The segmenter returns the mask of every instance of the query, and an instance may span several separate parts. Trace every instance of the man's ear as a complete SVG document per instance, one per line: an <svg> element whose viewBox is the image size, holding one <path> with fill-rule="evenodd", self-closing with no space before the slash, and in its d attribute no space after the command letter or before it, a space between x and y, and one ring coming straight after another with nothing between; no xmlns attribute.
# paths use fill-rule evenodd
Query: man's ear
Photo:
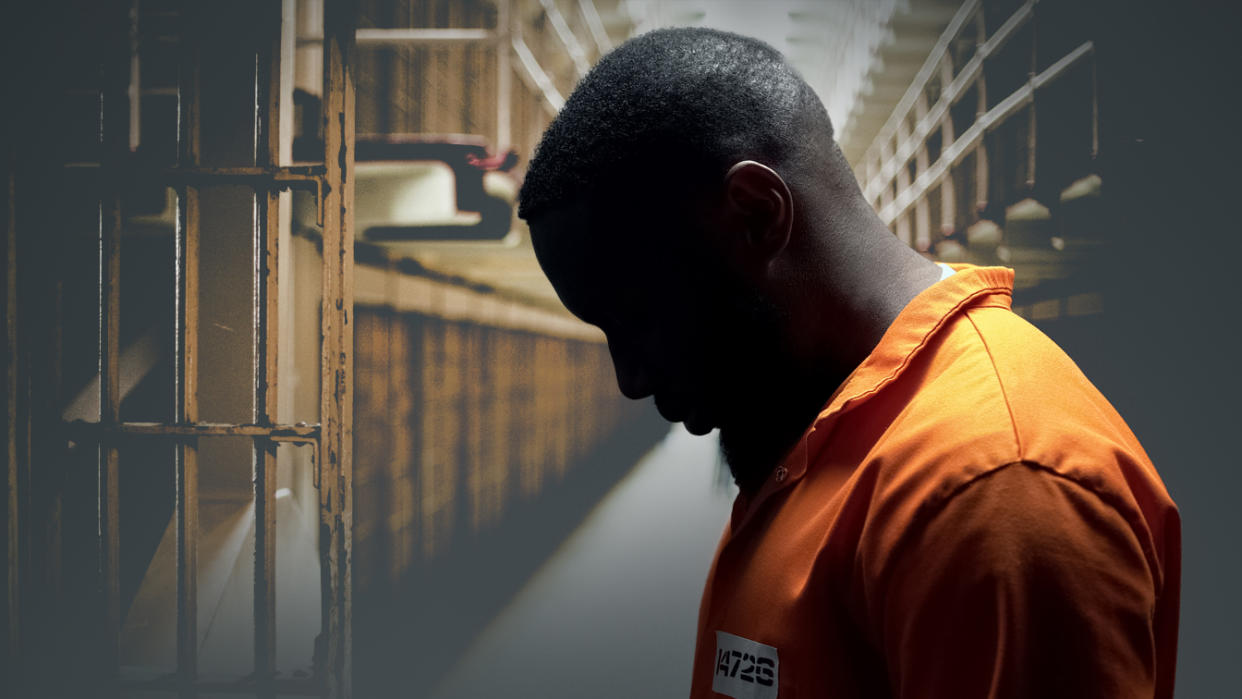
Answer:
<svg viewBox="0 0 1242 699"><path fill-rule="evenodd" d="M725 179L725 195L726 213L734 223L747 258L767 262L776 257L789 242L793 223L793 199L789 187L780 175L771 168L756 161L746 160L737 163L730 168Z"/></svg>

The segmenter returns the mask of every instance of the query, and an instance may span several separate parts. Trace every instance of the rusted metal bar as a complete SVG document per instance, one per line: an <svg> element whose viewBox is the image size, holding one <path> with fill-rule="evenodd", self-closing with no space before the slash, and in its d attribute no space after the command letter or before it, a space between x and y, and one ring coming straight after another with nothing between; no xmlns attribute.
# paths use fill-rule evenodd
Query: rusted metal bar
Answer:
<svg viewBox="0 0 1242 699"><path fill-rule="evenodd" d="M319 438L320 426L316 424L273 425L217 423L190 423L173 425L153 422L122 422L110 425L91 422L75 421L66 425L70 433L88 438L96 438L100 435L112 434L158 436L186 439L202 437L248 437L265 438L273 441L310 442Z"/></svg>
<svg viewBox="0 0 1242 699"><path fill-rule="evenodd" d="M197 422L198 416L199 239L199 191L194 185L182 184L177 188L176 269L176 296L174 358L175 403L174 420L177 426L188 426ZM189 439L174 446L177 583L177 690L180 697L194 697L196 692L198 645L197 616L197 536L199 525L197 440ZM192 2L184 0L181 5L181 43L179 47L178 102L178 168L194 168L200 160L199 43Z"/></svg>
<svg viewBox="0 0 1242 699"><path fill-rule="evenodd" d="M246 185L258 188L293 189L302 189L314 191L321 187L325 170L323 165L295 166L272 166L236 167L181 167L165 170L164 174L173 183L183 185L225 185L229 184Z"/></svg>
<svg viewBox="0 0 1242 699"><path fill-rule="evenodd" d="M130 3L110 3L107 26L103 28L109 48L104 58L99 133L101 149L99 239L99 323L100 421L104 425L116 424L120 418L120 263L123 216L121 187L126 178L124 168L128 153L129 117L128 85L130 56L126 39L127 17L121 14ZM97 485L98 576L102 607L99 677L103 696L113 696L116 692L115 680L119 664L118 645L120 621L119 568L119 450L115 444L101 443L99 447Z"/></svg>
<svg viewBox="0 0 1242 699"><path fill-rule="evenodd" d="M254 399L253 419L257 424L271 425L277 422L278 279L279 191L268 188L255 193L256 202L252 250L255 287L253 315ZM274 681L276 669L276 504L277 458L275 444L265 440L255 440L253 455L253 492L256 524L255 537L253 595L254 645L254 673L257 697L275 697ZM281 81L281 7L276 1L260 4L258 47L255 64L255 164L272 172L278 171Z"/></svg>
<svg viewBox="0 0 1242 699"><path fill-rule="evenodd" d="M321 165L301 166L273 166L261 167L173 168L163 172L169 182L183 186L238 185L250 186L258 192L286 190L304 190L314 192L319 206L317 210L317 225L323 225L323 204L326 184L324 177L325 167Z"/></svg>
<svg viewBox="0 0 1242 699"><path fill-rule="evenodd" d="M351 696L352 652L351 624L352 610L351 569L352 525L353 269L354 233L353 227L355 90L352 63L354 49L356 6L351 0L326 0L324 9L323 106L327 192L324 205L321 334L321 406L322 440L320 498L320 542L323 627L316 654L316 670L324 676L326 696L344 699Z"/></svg>

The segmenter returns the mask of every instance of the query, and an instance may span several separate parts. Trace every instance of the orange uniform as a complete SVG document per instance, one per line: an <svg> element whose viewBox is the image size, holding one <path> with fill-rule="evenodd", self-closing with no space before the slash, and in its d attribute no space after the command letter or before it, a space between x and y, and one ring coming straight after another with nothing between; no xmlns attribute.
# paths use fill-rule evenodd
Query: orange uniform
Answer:
<svg viewBox="0 0 1242 699"><path fill-rule="evenodd" d="M957 266L957 273L927 288L904 309L866 360L845 380L807 431L753 497L739 495L709 574L701 605L691 696L767 699L884 697L972 699L986 697L1172 697L1180 584L1180 521L1176 507L1139 443L1112 407L1053 342L1010 310L1013 275L1010 269Z"/></svg>

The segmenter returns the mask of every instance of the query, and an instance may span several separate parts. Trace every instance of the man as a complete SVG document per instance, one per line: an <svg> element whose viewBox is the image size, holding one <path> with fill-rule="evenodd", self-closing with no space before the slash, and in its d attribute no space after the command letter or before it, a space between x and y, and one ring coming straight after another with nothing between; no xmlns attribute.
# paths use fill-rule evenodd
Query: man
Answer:
<svg viewBox="0 0 1242 699"><path fill-rule="evenodd" d="M703 593L691 691L693 697L1171 697L1176 643L1180 555L1178 512L1146 455L1119 416L1052 342L1009 310L1013 271L1002 268L946 267L930 262L895 239L865 201L836 143L823 104L776 50L756 40L712 30L675 29L640 35L604 57L576 89L546 133L524 181L519 214L528 222L539 261L569 310L606 333L621 390L632 399L653 395L661 414L698 435L715 429L740 491Z"/></svg>

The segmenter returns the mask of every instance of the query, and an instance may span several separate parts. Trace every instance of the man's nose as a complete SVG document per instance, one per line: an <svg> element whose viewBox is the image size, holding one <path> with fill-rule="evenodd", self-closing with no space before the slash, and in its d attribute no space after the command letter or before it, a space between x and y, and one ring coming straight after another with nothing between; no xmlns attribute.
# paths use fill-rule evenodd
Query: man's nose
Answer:
<svg viewBox="0 0 1242 699"><path fill-rule="evenodd" d="M608 344L615 370L619 388L623 395L631 399L641 399L653 394L654 388L651 384L651 378L643 363L639 358L633 347L629 347L609 337Z"/></svg>

